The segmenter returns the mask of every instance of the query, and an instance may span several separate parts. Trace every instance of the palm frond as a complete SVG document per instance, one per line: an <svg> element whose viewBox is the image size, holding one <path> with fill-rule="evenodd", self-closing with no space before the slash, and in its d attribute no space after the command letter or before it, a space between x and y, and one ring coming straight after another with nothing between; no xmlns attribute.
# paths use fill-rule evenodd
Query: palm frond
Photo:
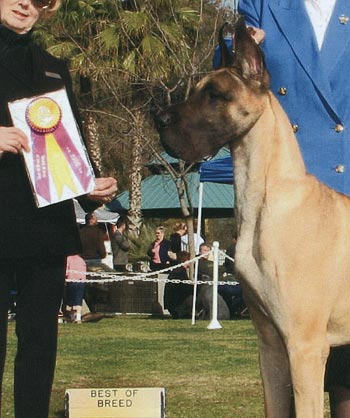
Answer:
<svg viewBox="0 0 350 418"><path fill-rule="evenodd" d="M119 49L120 37L120 33L117 27L113 24L108 26L97 35L97 39L99 40L101 45L101 49L105 49L104 50L109 52L113 50L117 51Z"/></svg>
<svg viewBox="0 0 350 418"><path fill-rule="evenodd" d="M148 28L149 28L150 24L150 17L147 13L143 12L134 12L124 11L121 15L122 22L124 30L126 31L129 36L139 36L145 33Z"/></svg>

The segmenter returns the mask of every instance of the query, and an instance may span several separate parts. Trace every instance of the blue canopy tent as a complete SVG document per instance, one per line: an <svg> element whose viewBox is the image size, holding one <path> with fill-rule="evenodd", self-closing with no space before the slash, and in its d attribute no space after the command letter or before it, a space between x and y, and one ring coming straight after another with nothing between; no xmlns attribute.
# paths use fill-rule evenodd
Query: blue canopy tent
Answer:
<svg viewBox="0 0 350 418"><path fill-rule="evenodd" d="M213 182L218 183L233 184L233 163L231 155L226 157L220 158L208 161L201 164L199 169L200 177L200 182Z"/></svg>
<svg viewBox="0 0 350 418"><path fill-rule="evenodd" d="M197 233L200 237L200 227L202 219L203 186L205 182L228 184L233 184L233 161L231 155L225 157L211 160L206 162L201 163L199 168L200 180L199 188L198 207L198 216ZM233 196L232 207L234 207L234 198ZM197 254L200 248L196 248L196 252Z"/></svg>

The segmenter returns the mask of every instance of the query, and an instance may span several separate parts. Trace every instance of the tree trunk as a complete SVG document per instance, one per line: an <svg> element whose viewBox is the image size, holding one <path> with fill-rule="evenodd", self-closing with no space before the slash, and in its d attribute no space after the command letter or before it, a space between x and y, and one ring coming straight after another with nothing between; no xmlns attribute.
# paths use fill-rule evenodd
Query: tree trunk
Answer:
<svg viewBox="0 0 350 418"><path fill-rule="evenodd" d="M142 223L142 214L141 210L142 196L141 192L142 170L142 137L143 139L142 130L143 118L142 113L138 111L135 117L135 130L131 142L131 162L129 174L129 180L130 184L129 191L129 210L128 214L129 226L129 235L134 238L139 237Z"/></svg>
<svg viewBox="0 0 350 418"><path fill-rule="evenodd" d="M104 174L103 170L101 149L100 144L100 140L98 130L98 125L92 113L88 111L85 111L82 116L83 116L83 127L84 135L88 152L96 174L98 176L103 176ZM81 102L85 108L89 108L93 106L93 98L92 91L91 82L90 78L80 75L80 98Z"/></svg>

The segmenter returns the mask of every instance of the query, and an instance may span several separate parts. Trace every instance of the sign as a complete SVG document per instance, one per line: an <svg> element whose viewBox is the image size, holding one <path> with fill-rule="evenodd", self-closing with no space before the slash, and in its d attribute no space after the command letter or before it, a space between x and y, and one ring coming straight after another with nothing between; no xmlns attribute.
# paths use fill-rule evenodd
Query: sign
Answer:
<svg viewBox="0 0 350 418"><path fill-rule="evenodd" d="M90 389L67 389L65 395L65 410L67 418L165 418L165 388L92 388Z"/></svg>
<svg viewBox="0 0 350 418"><path fill-rule="evenodd" d="M14 126L20 129L26 134L29 141L30 152L23 151L23 156L35 198L38 207L46 206L91 192L94 188L94 176L91 164L84 144L70 105L65 88L42 95L18 100L8 104Z"/></svg>

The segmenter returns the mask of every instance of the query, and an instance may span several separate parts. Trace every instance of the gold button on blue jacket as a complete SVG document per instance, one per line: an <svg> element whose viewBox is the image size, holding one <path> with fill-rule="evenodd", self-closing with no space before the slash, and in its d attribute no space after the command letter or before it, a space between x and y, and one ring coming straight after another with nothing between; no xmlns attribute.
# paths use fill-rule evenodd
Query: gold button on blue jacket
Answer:
<svg viewBox="0 0 350 418"><path fill-rule="evenodd" d="M267 66L271 79L271 88L287 113L292 124L299 126L296 134L308 171L331 187L345 194L350 194L350 169L339 172L334 168L340 165L350 167L350 85L349 81L350 55L350 25L346 18L350 13L350 5L348 0L337 0L325 36L321 50L318 49L313 29L303 0L239 0L239 10L246 18L246 22L249 26L260 27L265 31L266 36L261 46L264 52ZM281 91L289 93L284 95Z"/></svg>

